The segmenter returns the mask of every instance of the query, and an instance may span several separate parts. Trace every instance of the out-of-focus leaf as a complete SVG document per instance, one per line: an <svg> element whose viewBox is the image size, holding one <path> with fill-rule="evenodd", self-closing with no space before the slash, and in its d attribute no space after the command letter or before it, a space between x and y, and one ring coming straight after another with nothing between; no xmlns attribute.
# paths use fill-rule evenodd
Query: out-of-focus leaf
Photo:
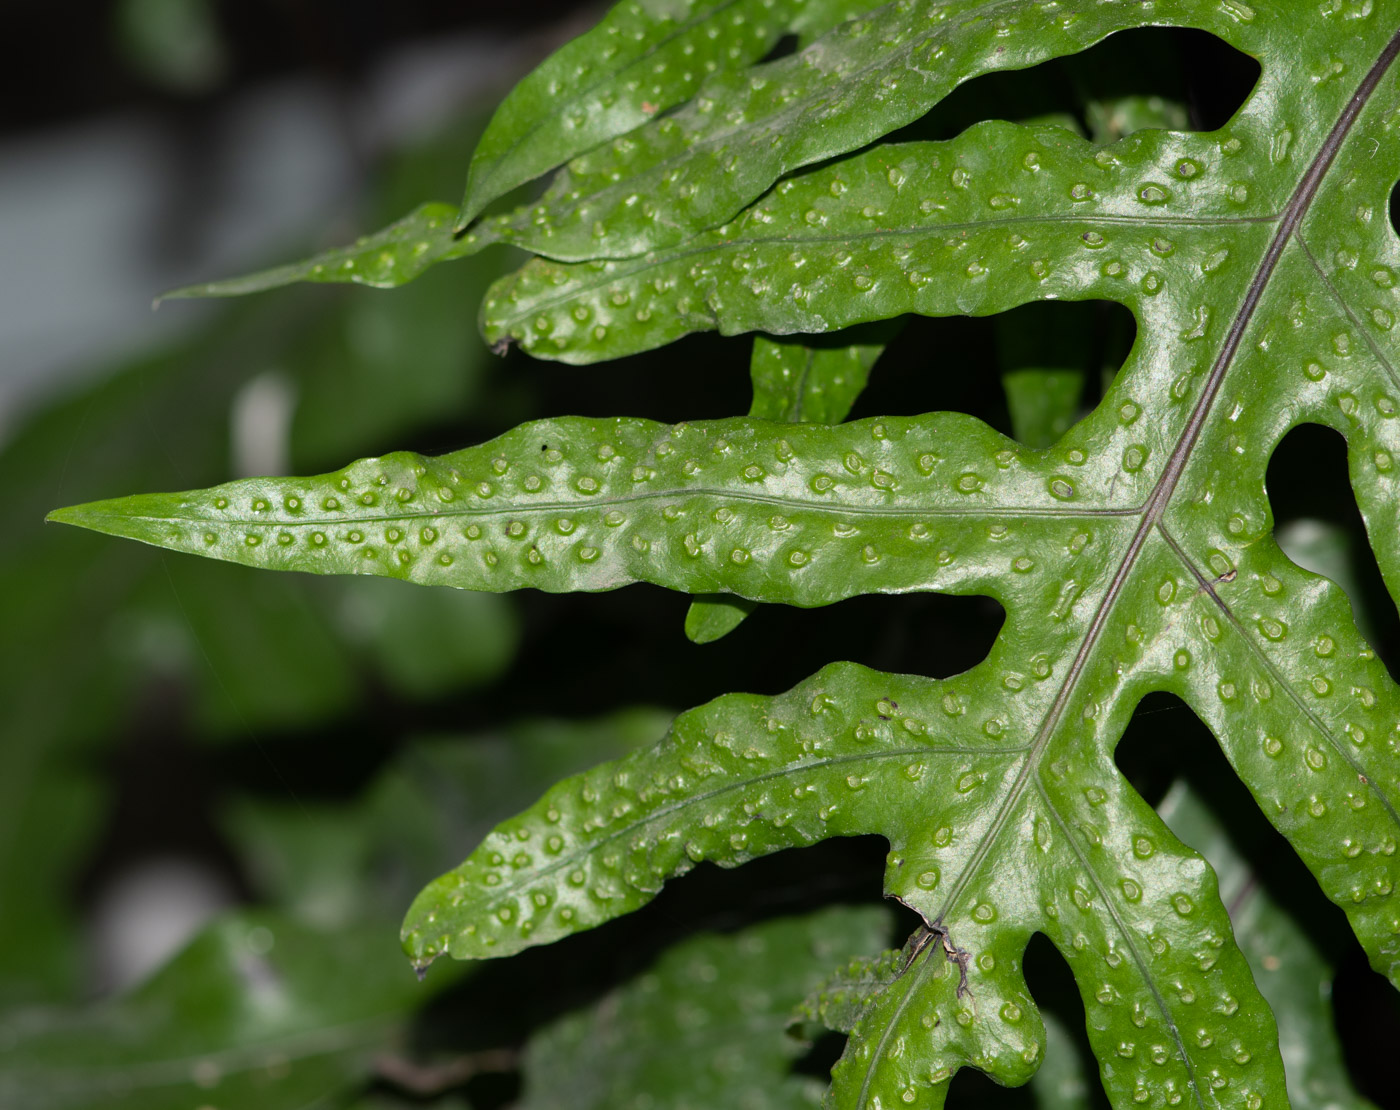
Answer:
<svg viewBox="0 0 1400 1110"><path fill-rule="evenodd" d="M282 361L298 392L292 419L290 452L297 466L338 462L358 446L383 442L417 426L461 416L480 403L488 365L495 360L463 315L462 305L477 304L494 271L479 262L436 272L389 296L354 290L305 331Z"/></svg>
<svg viewBox="0 0 1400 1110"><path fill-rule="evenodd" d="M270 590L258 579L231 593L191 567L143 556L134 560L69 547L41 525L41 505L61 489L129 488L130 483L228 474L230 413L241 388L255 375L274 368L297 393L288 453L294 461L325 459L467 408L490 354L461 322L459 306L476 298L490 274L467 266L444 271L401 295L355 304L354 297L296 297L233 306L200 332L157 355L140 358L89 389L34 416L0 453L0 476L14 493L0 547L23 561L6 574L30 583L11 618L29 630L15 642L18 662L4 673L21 686L48 678L71 685L79 674L115 672L116 695L130 700L151 677L178 678L188 693L187 707L200 731L226 737L261 728L286 729L344 712L361 696L354 657L334 637L343 604L360 586L288 581ZM412 604L361 638L368 657L400 690L444 692L452 679L488 675L515 638L501 605L464 601L447 607ZM82 707L52 698L30 743L37 743L58 714ZM447 612L466 608L482 617L485 628L450 627ZM103 717L98 732L120 718L115 707ZM83 680L86 702L96 696L91 678Z"/></svg>
<svg viewBox="0 0 1400 1110"><path fill-rule="evenodd" d="M462 858L496 822L523 808L555 780L655 742L670 725L670 713L639 707L589 721L526 720L485 735L425 738L409 744L381 773L358 801L342 806L297 804L245 798L230 806L225 823L259 894L302 920L325 925L377 919L393 921L424 882Z"/></svg>
<svg viewBox="0 0 1400 1110"><path fill-rule="evenodd" d="M9 731L32 724L7 715L5 746L14 749L0 764L5 777L0 783L0 1011L17 1004L52 1000L72 993L80 964L76 915L70 903L73 871L98 820L101 789L91 777L68 768L55 767L40 745L25 742L23 734Z"/></svg>
<svg viewBox="0 0 1400 1110"><path fill-rule="evenodd" d="M340 613L342 626L353 641L359 641L368 649L387 684L406 699L425 699L481 684L500 675L513 658L519 638L519 627L509 600L497 596L456 590L422 591L384 580L364 579L341 591Z"/></svg>
<svg viewBox="0 0 1400 1110"><path fill-rule="evenodd" d="M1046 1042L1045 1059L1028 1084L1038 1110L1095 1110L1106 1105L1098 1078L1087 1064L1092 1059L1080 1051L1073 1034L1058 1017L1048 1011L1043 1011Z"/></svg>
<svg viewBox="0 0 1400 1110"><path fill-rule="evenodd" d="M757 1110L819 1106L825 1083L815 1076L794 1074L793 1065L807 1047L785 1031L792 1008L833 965L882 947L890 927L889 913L882 906L832 908L812 915L768 921L729 935L701 935L670 948L650 970L611 993L590 1009L573 1013L545 1028L530 1041L523 1062L522 1110L604 1110L644 1104L659 1110L697 1106Z"/></svg>
<svg viewBox="0 0 1400 1110"><path fill-rule="evenodd" d="M228 72L228 61L212 0L122 0L116 7L117 44L126 62L136 73L164 89L181 93L205 93L217 87Z"/></svg>
<svg viewBox="0 0 1400 1110"><path fill-rule="evenodd" d="M886 327L879 330L879 341L840 346L813 346L755 336L750 371L754 389L754 398L749 415L761 419L786 422L838 423L844 420L865 386L872 368L896 328Z"/></svg>
<svg viewBox="0 0 1400 1110"><path fill-rule="evenodd" d="M684 629L687 638L698 645L716 641L735 629L757 608L758 603L749 599L719 594L704 594L696 597L689 607L685 618Z"/></svg>
<svg viewBox="0 0 1400 1110"><path fill-rule="evenodd" d="M179 1110L216 1105L221 1110L300 1110L363 1081L378 1049L392 1043L406 1012L429 996L404 968L391 938L380 927L318 931L275 914L249 912L229 916L206 928L183 952L145 984L124 996L85 1010L17 1010L0 1023L0 1105L38 1110Z"/></svg>
<svg viewBox="0 0 1400 1110"><path fill-rule="evenodd" d="M1136 131L1152 128L1171 130L1188 130L1190 125L1188 110L1181 102L1155 95L1136 95L1107 99L1090 99L1085 106L1085 114L1091 139L1098 145L1109 145Z"/></svg>
<svg viewBox="0 0 1400 1110"><path fill-rule="evenodd" d="M1084 388L1084 371L1075 369L1025 368L1004 374L1002 380L1006 395L1014 434L1019 441L1036 450L1051 446L1070 428L1078 412L1079 400Z"/></svg>
<svg viewBox="0 0 1400 1110"><path fill-rule="evenodd" d="M296 803L239 797L226 804L221 823L232 843L256 896L306 924L326 928L373 920L389 909L367 883L367 860L370 853L370 835L366 827L364 806L309 802Z"/></svg>
<svg viewBox="0 0 1400 1110"><path fill-rule="evenodd" d="M490 356L460 311L477 300L491 273L471 263L445 269L396 297L369 297L361 291L313 291L230 305L192 333L156 352L129 359L21 419L0 447L0 480L7 492L0 520L0 577L8 583L0 648L0 703L5 706L0 753L0 1006L66 1001L81 993L84 958L76 898L107 808L95 769L140 712L156 712L157 724L222 738L246 738L248 730L283 730L341 716L361 701L369 670L400 691L443 693L494 674L516 642L514 619L498 599L459 595L433 600L418 595L361 634L353 649L335 638L344 611L369 583L254 579L231 591L188 562L77 545L42 524L43 505L73 488L116 490L177 475L211 481L230 474L230 421L237 397L250 379L271 369L290 383L296 398L288 455L295 462L339 457L420 425L459 417L473 402ZM392 185L406 188L448 165L454 192L460 181L460 151L480 127L467 119L440 147L429 143L394 167Z"/></svg>
<svg viewBox="0 0 1400 1110"><path fill-rule="evenodd" d="M115 636L127 651L145 659L149 673L178 677L190 693L188 708L192 723L202 735L221 738L245 736L248 731L287 730L307 726L346 711L361 698L352 655L338 637L321 600L301 582L289 581L279 589L267 589L264 583L246 582L240 591L229 591L228 583L168 560L160 562L128 609L118 615Z"/></svg>
<svg viewBox="0 0 1400 1110"><path fill-rule="evenodd" d="M333 459L420 424L467 411L490 356L471 328L462 326L460 305L475 302L491 274L475 263L449 268L400 296L361 301L323 292L231 305L199 330L154 354L141 355L24 418L0 447L0 481L8 492L0 518L0 577L14 585L4 603L6 638L0 645L0 703L5 705L4 743L0 743L0 1004L61 1000L76 994L83 961L71 900L103 809L90 761L125 730L155 683L176 679L180 696L161 703L180 707L196 731L224 737L245 736L245 727L281 729L343 713L361 697L355 669L387 657L392 670L409 654L389 647L393 640L433 644L438 691L453 673L464 681L515 639L495 598L471 610L486 617L486 629L446 626L452 606L408 606L424 620L415 638L406 615L363 642L360 661L332 638L342 605L362 584L283 580L270 591L260 577L231 592L187 563L75 544L42 525L43 506L71 489L116 490L176 476L214 480L229 474L230 411L246 380L271 368L291 382L297 397L289 456L295 461ZM465 125L454 130L455 147L414 152L413 181L446 163L456 179Z"/></svg>
<svg viewBox="0 0 1400 1110"><path fill-rule="evenodd" d="M1060 312L1062 306L1035 303L1022 307L1013 318L998 318L993 324L998 360L1003 368L1002 380L1014 438L1037 451L1052 446L1067 431L1079 414L1079 406L1091 358L1097 353L1086 347L1086 336L1091 335L1095 305L1082 303Z"/></svg>

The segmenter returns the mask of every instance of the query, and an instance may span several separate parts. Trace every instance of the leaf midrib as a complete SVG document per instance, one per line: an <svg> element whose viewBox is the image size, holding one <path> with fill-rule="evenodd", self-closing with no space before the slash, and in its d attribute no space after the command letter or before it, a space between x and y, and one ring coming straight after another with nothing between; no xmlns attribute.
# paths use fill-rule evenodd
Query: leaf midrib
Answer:
<svg viewBox="0 0 1400 1110"><path fill-rule="evenodd" d="M116 513L107 514L118 520L161 524L218 525L222 527L271 528L330 527L336 525L366 526L377 523L409 523L451 518L507 517L534 513L579 512L646 501L700 497L729 502L742 501L800 512L893 517L962 517L989 514L1038 518L1071 518L1132 517L1142 512L1141 507L1120 509L1100 508L1068 508L994 505L903 507L832 505L712 488L658 491L631 496L574 502L516 503L504 508L488 509L465 508L410 514L274 519Z"/></svg>
<svg viewBox="0 0 1400 1110"><path fill-rule="evenodd" d="M1198 441L1205 420L1286 245L1307 210L1356 118L1400 50L1400 31L1396 32L1366 75L1324 141L1283 212L1278 229L1235 316L1198 401L1141 514L1141 520L1055 698L1031 744L1030 755L984 840L984 846L995 840L1025 788L1031 772L1035 770L1094 647L1153 526L1162 527L1163 516ZM982 862L988 849L984 847L967 865L944 900L935 923L940 923Z"/></svg>
<svg viewBox="0 0 1400 1110"><path fill-rule="evenodd" d="M940 236L1034 224L1114 224L1136 227L1214 227L1276 223L1279 213L1233 217L1171 217L1067 212L1042 215L1004 216L952 223L813 234L787 234L724 239L687 248L683 245L614 258L606 255L591 256L589 261L602 260L628 267L623 274L603 273L596 278L574 281L565 292L530 303L530 308L517 311L516 320L576 300L579 296L662 267L681 263L699 256L749 247L792 245L804 247L836 243L849 243L890 238L918 238L933 235ZM721 227L704 234L719 235L725 230ZM584 261L562 261L563 265L581 265Z"/></svg>

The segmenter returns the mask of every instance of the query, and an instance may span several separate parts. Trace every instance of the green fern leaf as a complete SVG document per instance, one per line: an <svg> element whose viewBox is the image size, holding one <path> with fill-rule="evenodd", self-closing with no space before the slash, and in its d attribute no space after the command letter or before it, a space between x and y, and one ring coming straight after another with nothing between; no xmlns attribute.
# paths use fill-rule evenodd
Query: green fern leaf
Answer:
<svg viewBox="0 0 1400 1110"><path fill-rule="evenodd" d="M704 80L718 73L742 69L766 55L789 32L805 43L843 21L878 6L876 0L629 0L614 7L598 26L564 46L525 79L502 102L473 156L458 226L464 229L487 204L572 158L644 124L694 96Z"/></svg>
<svg viewBox="0 0 1400 1110"><path fill-rule="evenodd" d="M794 1014L794 1021L816 1023L838 1032L851 1033L870 1004L893 983L911 962L928 934L922 932L915 935L903 951L886 951L876 956L859 956L830 976L800 1004Z"/></svg>
<svg viewBox="0 0 1400 1110"><path fill-rule="evenodd" d="M1288 1097L1292 1110L1325 1110L1343 1107L1365 1110L1373 1105L1358 1095L1350 1081L1333 1018L1330 997L1337 956L1324 950L1320 938L1310 935L1260 880L1216 816L1183 780L1174 784L1157 810L1176 834L1206 855L1217 873L1222 896L1229 907L1235 931L1263 994L1278 1017L1281 1050L1288 1069Z"/></svg>
<svg viewBox="0 0 1400 1110"><path fill-rule="evenodd" d="M792 422L840 423L864 388L871 369L894 329L882 327L864 337L878 342L819 348L755 337L750 369L755 397L749 415L770 420ZM752 600L712 595L695 599L686 615L685 626L686 636L696 643L711 643L732 631L757 607Z"/></svg>
<svg viewBox="0 0 1400 1110"><path fill-rule="evenodd" d="M177 549L275 569L370 573L478 589L607 590L633 581L810 607L862 593L933 590L994 596L1009 618L986 661L946 682L833 665L782 697L728 696L681 716L660 746L560 784L417 898L403 929L411 958L500 956L596 925L638 907L700 859L726 865L833 836L881 833L891 844L885 887L925 920L905 969L865 1005L832 1080L833 1106L942 1105L952 1073L969 1064L1010 1085L1027 1081L1045 1056L1044 1028L1019 968L1030 935L1046 933L1074 970L1105 1089L1116 1106L1274 1107L1287 1101L1275 1019L1236 941L1212 871L1117 773L1112 753L1138 700L1156 690L1181 696L1211 728L1243 783L1348 919L1376 969L1400 981L1400 691L1360 634L1341 590L1290 562L1273 541L1264 467L1286 430L1303 421L1333 426L1349 439L1352 485L1392 596L1400 594L1400 539L1395 530L1400 351L1393 340L1400 248L1384 214L1400 166L1397 3L1254 7L1236 0L1207 4L899 3L838 27L795 56L711 80L692 104L572 163L532 214L483 222L480 232L547 252L494 289L483 310L487 338L579 364L655 347L693 331L819 333L904 315L993 314L1033 300L1105 299L1134 312L1139 339L1102 402L1049 449L1031 450L958 413L811 426L742 418L667 427L643 420L546 420L441 459L396 454L315 479L254 480L189 494L145 495L60 511L55 518ZM1209 135L1145 130L1100 147L1057 127L982 123L949 142L878 146L796 173L888 134L975 73L1031 64L1147 21L1202 26L1263 61L1263 78L1233 121Z"/></svg>
<svg viewBox="0 0 1400 1110"><path fill-rule="evenodd" d="M455 214L451 205L430 201L378 232L365 236L349 246L328 250L303 261L279 266L239 277L183 287L164 294L160 300L239 296L270 290L297 282L362 284L386 289L407 283L435 263L468 256L477 249L474 237L454 238L452 223Z"/></svg>
<svg viewBox="0 0 1400 1110"><path fill-rule="evenodd" d="M1174 4L1171 12L1145 15L1135 3L1100 4L1087 9L1041 0L899 0L835 27L801 52L745 71L716 74L686 106L629 133L622 141L587 152L566 166L538 204L480 222L476 230L485 238L500 239L556 259L628 258L676 245L725 221L791 172L851 152L918 119L957 86L985 73L1024 68L1085 49L1112 33L1149 22L1208 28L1252 54L1271 48L1286 31L1283 16L1192 0Z"/></svg>

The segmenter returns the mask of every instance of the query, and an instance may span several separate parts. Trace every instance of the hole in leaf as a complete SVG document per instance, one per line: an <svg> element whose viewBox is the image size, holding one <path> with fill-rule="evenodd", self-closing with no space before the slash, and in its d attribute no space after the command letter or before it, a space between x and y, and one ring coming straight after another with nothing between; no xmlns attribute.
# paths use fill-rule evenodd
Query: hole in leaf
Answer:
<svg viewBox="0 0 1400 1110"><path fill-rule="evenodd" d="M1211 731L1179 697L1156 692L1141 700L1115 752L1115 761L1128 782L1149 802L1160 809L1177 783L1184 783L1209 813L1209 823L1222 829L1230 844L1230 859L1222 859L1196 826L1177 825L1178 836L1215 865L1226 902L1238 902L1241 892L1252 884L1264 884L1273 900L1281 905L1327 953L1342 953L1349 942L1350 930L1341 911L1329 902L1287 840L1271 826L1242 780L1237 775Z"/></svg>
<svg viewBox="0 0 1400 1110"><path fill-rule="evenodd" d="M1024 957L1023 970L1027 984L1046 1025L1047 1043L1045 1058L1031 1086L1038 1089L1038 1106L1050 1105L1061 1099L1087 1110L1108 1110L1109 1106L1099 1076L1099 1068L1088 1039L1083 1001L1068 963L1045 935L1037 934L1031 938Z"/></svg>
<svg viewBox="0 0 1400 1110"><path fill-rule="evenodd" d="M829 1082L831 1071L843 1052L848 1039L846 1035L835 1031L827 1031L814 1040L809 1050L793 1065L792 1072L797 1075L811 1076Z"/></svg>
<svg viewBox="0 0 1400 1110"><path fill-rule="evenodd" d="M1136 337L1136 323L1129 309L1113 301L1049 301L1031 303L990 317L912 317L875 366L868 385L850 417L956 411L974 415L1002 433L1038 449L1049 446L1096 402L1126 357Z"/></svg>
<svg viewBox="0 0 1400 1110"><path fill-rule="evenodd" d="M716 643L697 645L685 638L682 628L690 597L640 584L602 595L547 595L524 591L517 599L527 627L520 656L531 661L528 668L517 667L488 696L465 699L434 708L434 719L445 728L459 727L465 718L477 729L510 719L525 705L534 714L574 717L634 704L686 707L702 704L725 690L774 694L790 689L835 660L848 660L884 671L945 677L968 669L985 658L1006 617L1002 606L988 597L933 594L868 595L813 609L764 604L732 632ZM579 666L580 652L596 650L606 652L609 672L627 676L622 685L598 682L597 667ZM587 643L581 643L579 629L588 629Z"/></svg>
<svg viewBox="0 0 1400 1110"><path fill-rule="evenodd" d="M796 34L789 33L784 35L776 42L771 50L763 58L759 64L765 64L796 53L800 41Z"/></svg>
<svg viewBox="0 0 1400 1110"><path fill-rule="evenodd" d="M1275 451L1268 466L1266 484L1275 520L1275 540L1295 564L1331 579L1348 594L1357 628L1395 676L1400 658L1400 617L1383 581L1349 482L1345 439L1333 429L1307 423L1289 431Z"/></svg>
<svg viewBox="0 0 1400 1110"><path fill-rule="evenodd" d="M1001 1110L1036 1110L1041 1107L1064 1104L1087 1110L1109 1110L1109 1103L1102 1089L1098 1066L1087 1036L1083 1002L1070 967L1046 936L1037 933L1027 946L1023 962L1023 974L1046 1027L1046 1051L1036 1074L1023 1088L1004 1088L981 1072L969 1067L961 1069L952 1081L947 1105L952 1108L989 1107Z"/></svg>
<svg viewBox="0 0 1400 1110"><path fill-rule="evenodd" d="M1027 69L988 73L960 86L920 120L890 137L887 141L951 139L976 122L989 119L1057 121L1098 143L1110 143L1144 127L1205 131L1219 129L1239 110L1260 76L1260 64L1212 34L1194 29L1157 27L1125 30L1078 54L1050 60Z"/></svg>
<svg viewBox="0 0 1400 1110"><path fill-rule="evenodd" d="M1030 1084L1017 1088L1004 1087L982 1072L971 1066L963 1066L954 1076L950 1084L946 1105L956 1110L1037 1110L1042 1104Z"/></svg>
<svg viewBox="0 0 1400 1110"><path fill-rule="evenodd" d="M1342 961L1332 987L1332 1001L1336 1025L1347 1067L1361 1093L1386 1110L1400 1108L1400 1068L1397 1064L1395 1046L1400 1043L1400 1002L1394 988L1369 966L1363 950L1353 942Z"/></svg>
<svg viewBox="0 0 1400 1110"><path fill-rule="evenodd" d="M1391 227L1400 236L1400 182L1396 183L1389 196L1388 210Z"/></svg>
<svg viewBox="0 0 1400 1110"><path fill-rule="evenodd" d="M739 416L747 413L753 396L749 368L753 340L750 334L724 338L714 333L696 333L664 347L608 362L605 372L599 367L572 367L535 359L513 347L505 358L492 360L491 405L478 405L466 430L442 429L443 442L425 446L440 452L495 437L542 413L599 417L642 417L668 423ZM426 449L414 441L413 449Z"/></svg>

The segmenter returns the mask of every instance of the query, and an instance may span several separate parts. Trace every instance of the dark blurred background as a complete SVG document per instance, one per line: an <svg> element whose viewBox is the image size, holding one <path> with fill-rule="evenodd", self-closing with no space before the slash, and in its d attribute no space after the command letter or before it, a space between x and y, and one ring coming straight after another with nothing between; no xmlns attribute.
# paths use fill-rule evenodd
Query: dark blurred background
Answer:
<svg viewBox="0 0 1400 1110"><path fill-rule="evenodd" d="M10 62L0 72L0 614L0 1106L191 1107L206 1089L221 1107L505 1106L522 1096L518 1050L542 1024L630 979L676 939L833 903L879 904L885 845L876 838L830 844L724 873L703 867L637 916L459 980L446 968L418 995L395 947L396 924L418 885L460 860L492 822L529 803L556 778L660 737L670 712L737 689L777 694L837 658L895 671L949 676L982 660L1005 615L989 598L861 598L812 612L766 606L721 642L697 647L681 634L688 599L643 586L596 596L490 596L245 571L40 524L49 508L133 491L200 487L242 475L318 471L398 447L437 453L489 438L528 418L569 413L678 420L739 415L749 408L748 339L703 336L610 366L573 368L489 355L476 335L476 306L487 283L519 261L504 250L435 271L399 292L301 287L233 303L149 305L160 291L293 258L383 225L425 199L456 200L476 136L512 81L599 17L603 4L261 0L146 0L58 5L15 0L6 9ZM1203 34L1147 30L1122 35L1076 59L971 82L900 138L946 138L981 117L1049 117L1106 142L1141 124L1218 127L1250 91L1258 66ZM1119 751L1119 766L1155 805L1184 775L1231 828L1245 876L1291 909L1336 979L1341 1044L1360 1089L1381 1105L1400 1106L1389 1045L1400 1032L1394 999L1235 781L1212 739L1182 703L1145 703ZM1086 412L1133 343L1133 319L1118 305L1035 305L998 320L912 320L884 357L853 416L958 409L1014 434L1008 381L1027 372L1070 375ZM1344 444L1332 432L1301 428L1279 449L1268 476L1281 541L1296 560L1344 584L1365 633L1395 669L1400 631L1347 486ZM1056 953L1038 943L1027 960L1031 985L1083 1051L1083 1011ZM243 1079L219 1079L231 1060L368 1019L384 1028L292 1064L274 1051ZM964 1072L950 1105L1049 1106L1031 1089L1010 1093ZM841 1046L821 1041L797 1072L818 1081ZM286 996L273 1017L254 1006L270 981ZM142 1086L174 1060L196 1060L177 1080ZM891 910L887 941L899 945L912 923Z"/></svg>

